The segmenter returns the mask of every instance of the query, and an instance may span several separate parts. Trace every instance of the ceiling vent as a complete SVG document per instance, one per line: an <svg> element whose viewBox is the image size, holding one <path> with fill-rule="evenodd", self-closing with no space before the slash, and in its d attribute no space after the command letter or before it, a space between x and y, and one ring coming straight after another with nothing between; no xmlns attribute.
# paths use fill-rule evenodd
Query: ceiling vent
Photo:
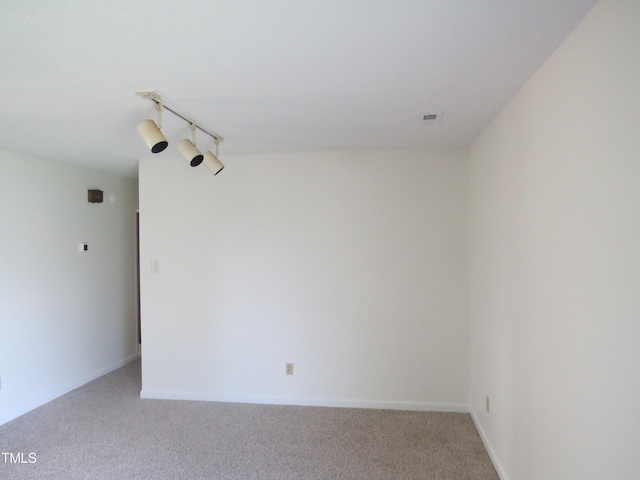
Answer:
<svg viewBox="0 0 640 480"><path fill-rule="evenodd" d="M420 115L420 119L423 124L427 125L431 125L435 124L440 123L441 120L443 115L442 113L421 113Z"/></svg>

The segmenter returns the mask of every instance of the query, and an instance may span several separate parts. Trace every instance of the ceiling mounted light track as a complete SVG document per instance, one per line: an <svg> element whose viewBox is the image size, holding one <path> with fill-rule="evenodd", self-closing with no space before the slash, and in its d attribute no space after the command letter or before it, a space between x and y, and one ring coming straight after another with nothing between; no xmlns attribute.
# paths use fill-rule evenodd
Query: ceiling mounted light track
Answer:
<svg viewBox="0 0 640 480"><path fill-rule="evenodd" d="M178 143L177 148L180 153L190 164L193 168L204 162L205 166L215 175L221 171L224 167L218 158L218 147L220 142L225 141L222 137L207 130L188 117L178 112L171 107L167 106L158 93L151 91L141 91L136 93L143 98L148 99L156 103L156 108L158 112L158 121L157 125L153 120L148 119L138 123L137 130L150 149L152 153L159 153L166 149L168 142L161 131L162 125L162 108L166 109L186 122L189 123L192 135L192 140L184 139ZM196 128L214 139L216 147L216 155L208 150L204 155L196 148Z"/></svg>

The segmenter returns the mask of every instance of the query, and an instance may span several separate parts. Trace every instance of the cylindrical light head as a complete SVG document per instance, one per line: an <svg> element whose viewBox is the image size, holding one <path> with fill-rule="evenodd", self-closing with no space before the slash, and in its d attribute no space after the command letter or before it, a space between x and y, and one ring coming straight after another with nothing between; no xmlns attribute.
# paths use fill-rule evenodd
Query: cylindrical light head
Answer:
<svg viewBox="0 0 640 480"><path fill-rule="evenodd" d="M141 122L137 125L137 129L142 138L145 140L152 153L158 153L164 150L168 146L168 142L153 120L148 119Z"/></svg>
<svg viewBox="0 0 640 480"><path fill-rule="evenodd" d="M214 155L211 151L207 151L204 155L204 164L215 176L225 167L219 160L216 155Z"/></svg>
<svg viewBox="0 0 640 480"><path fill-rule="evenodd" d="M187 139L183 139L178 143L177 147L182 156L188 161L189 161L191 166L194 167L198 166L203 160L203 156L201 153L194 145L191 141Z"/></svg>

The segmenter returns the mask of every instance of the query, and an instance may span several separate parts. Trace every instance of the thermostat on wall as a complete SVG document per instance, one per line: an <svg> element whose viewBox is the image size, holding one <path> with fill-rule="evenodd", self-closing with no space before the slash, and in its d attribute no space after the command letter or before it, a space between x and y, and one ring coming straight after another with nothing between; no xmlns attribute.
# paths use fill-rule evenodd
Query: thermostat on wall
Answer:
<svg viewBox="0 0 640 480"><path fill-rule="evenodd" d="M81 253L87 252L88 250L88 244L86 243L79 243L78 246L78 251Z"/></svg>

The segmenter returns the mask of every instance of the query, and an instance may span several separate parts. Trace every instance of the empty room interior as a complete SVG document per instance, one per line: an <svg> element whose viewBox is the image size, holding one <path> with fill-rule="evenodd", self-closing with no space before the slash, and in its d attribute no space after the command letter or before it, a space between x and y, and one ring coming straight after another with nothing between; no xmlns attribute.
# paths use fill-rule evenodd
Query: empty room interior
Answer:
<svg viewBox="0 0 640 480"><path fill-rule="evenodd" d="M8 1L0 6L0 451L0 477L10 470L24 476L54 459L6 440L19 422L93 381L139 363L136 404L285 406L324 408L338 416L348 411L438 412L461 415L469 421L500 480L630 480L640 478L640 27L640 3L636 0L508 0L292 1L219 0L78 2ZM319 467L305 478L358 478ZM449 478L424 470L424 479Z"/></svg>

